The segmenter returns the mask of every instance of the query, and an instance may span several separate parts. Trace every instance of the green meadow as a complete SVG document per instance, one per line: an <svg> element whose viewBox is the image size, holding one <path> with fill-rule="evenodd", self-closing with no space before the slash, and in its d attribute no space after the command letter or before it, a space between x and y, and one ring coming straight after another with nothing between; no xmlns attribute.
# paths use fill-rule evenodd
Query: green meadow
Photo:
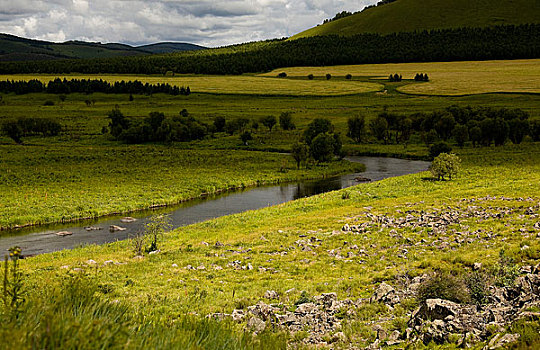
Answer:
<svg viewBox="0 0 540 350"><path fill-rule="evenodd" d="M497 269L501 254L514 260L515 266L536 265L540 256L536 215L540 199L540 144L527 137L520 145L479 147L451 145L462 161L458 176L450 181L435 181L428 172L388 179L244 213L223 217L166 232L158 241L159 253L150 254L137 252L135 239L101 245L91 245L20 260L21 288L25 302L14 308L0 309L0 339L10 339L10 348L114 348L257 349L310 348L302 342L307 332L289 333L280 329L269 329L256 336L245 330L246 323L218 322L205 317L212 313L230 313L235 309L245 310L263 299L266 290L275 290L280 296L271 302L289 311L299 299L334 291L340 299L368 298L382 281L397 286L401 281L437 271L461 276L471 270L475 263L482 263L486 270ZM142 81L189 84L193 92L190 96L136 95L79 94L67 94L64 100L53 94L0 94L0 122L25 117L56 119L64 126L61 134L53 137L24 137L20 146L4 135L0 136L0 228L101 216L175 203L225 190L354 172L361 168L342 160L298 168L288 152L314 118L328 118L342 135L345 153L427 159L429 149L416 133L407 144L383 144L370 136L361 145L346 137L348 118L364 115L368 123L384 110L405 115L440 110L453 105L464 107L520 108L529 113L531 121L540 119L540 100L534 73L510 83L504 66L522 74L528 69L537 70L538 60L478 64L473 62L279 69L264 76L216 77L159 77L129 76ZM296 130L250 126L253 139L245 146L238 136L218 131L202 140L181 143L126 145L101 132L109 123L107 115L116 105L126 116L140 120L155 111L174 117L185 108L195 119L210 125L217 116L228 121L244 117L253 123L266 116L290 112ZM405 332L409 315L419 302L410 297L392 309L382 304L360 303L356 313L340 313L342 338L327 338L327 346L336 349L368 346L378 337L374 324L389 332ZM372 220L372 216L400 219L409 215L457 213L463 217L443 232L427 227L388 227ZM520 329L499 330L523 334L518 346L526 348L540 341L537 336L538 322L533 320ZM425 84L407 80L394 84L380 78L392 74L428 73L433 80ZM359 234L341 229L346 225L360 225L367 222L369 229ZM490 76L480 87L465 84L469 76L478 81ZM439 346L432 343L427 348L458 348L457 342ZM37 75L4 79L53 78ZM274 78L281 72L287 72L287 78ZM352 81L345 79L345 74L353 74Z"/></svg>
<svg viewBox="0 0 540 350"><path fill-rule="evenodd" d="M164 325L191 327L185 320L185 314L201 317L214 312L230 312L234 309L243 309L262 300L266 290L275 290L280 294L279 302L291 306L304 290L310 296L336 291L339 298L369 297L380 280L396 285L404 276L414 277L437 269L458 274L480 261L486 268L496 266L501 248L520 264L533 264L540 256L540 245L532 230L533 222L523 215L527 207L536 205L540 199L540 150L537 144L485 149L464 149L457 152L464 162L459 177L451 181L431 181L428 172L385 180L299 200L277 206L217 219L178 229L165 235L160 243L161 253L136 259L131 240L43 255L22 261L26 283L32 286L32 298L43 296L53 287L61 288L63 280L84 277L88 283L98 284L95 294L103 301L129 306L125 313L130 316L153 321L156 332ZM388 227L374 227L361 234L341 231L344 225L370 222L368 214L399 218L410 212L446 213L454 210L466 212L470 206L489 213L510 212L500 218L492 216L488 219L471 217L451 226L444 232L410 228L398 229L398 236ZM346 336L343 343L334 343L338 348L347 344L363 347L374 341L377 333L370 324L376 318L381 327L390 331L400 329L406 311L416 306L412 298L395 309L366 305L359 313L346 316L340 329ZM464 239L458 231L476 232L473 239ZM18 329L23 340L30 336L30 329ZM254 269L236 269L233 261L243 265L250 264ZM301 249L312 236L315 243L309 250ZM349 252L357 253L355 246L363 249L364 253L345 258ZM167 340L175 339L168 332L160 332L161 337ZM242 327L223 323L220 327L232 327L239 332ZM133 331L137 337L151 331L146 328L143 332ZM294 340L294 336L285 334L286 339Z"/></svg>

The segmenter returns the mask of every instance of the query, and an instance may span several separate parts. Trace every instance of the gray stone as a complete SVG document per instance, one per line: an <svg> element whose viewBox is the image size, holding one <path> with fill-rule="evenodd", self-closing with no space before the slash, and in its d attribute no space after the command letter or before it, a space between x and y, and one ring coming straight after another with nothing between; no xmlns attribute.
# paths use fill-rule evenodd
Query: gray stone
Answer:
<svg viewBox="0 0 540 350"><path fill-rule="evenodd" d="M266 327L266 323L264 321L257 317L252 317L248 320L247 324L247 328L254 332L255 333L259 333L264 331Z"/></svg>
<svg viewBox="0 0 540 350"><path fill-rule="evenodd" d="M485 350L492 350L501 348L506 346L519 340L520 336L519 334L506 334L501 337L501 334L497 334L496 336L492 338L492 339L484 349Z"/></svg>
<svg viewBox="0 0 540 350"><path fill-rule="evenodd" d="M276 291L272 290L267 290L264 295L264 298L269 299L279 299L279 295Z"/></svg>
<svg viewBox="0 0 540 350"><path fill-rule="evenodd" d="M109 230L111 233L114 232L121 231L125 231L126 229L126 228L115 225L111 225L109 226Z"/></svg>

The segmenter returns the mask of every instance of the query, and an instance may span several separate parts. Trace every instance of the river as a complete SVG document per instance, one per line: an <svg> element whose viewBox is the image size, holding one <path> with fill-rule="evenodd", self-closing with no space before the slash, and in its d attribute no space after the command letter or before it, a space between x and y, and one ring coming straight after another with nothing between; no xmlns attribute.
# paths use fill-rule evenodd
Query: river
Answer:
<svg viewBox="0 0 540 350"><path fill-rule="evenodd" d="M380 157L346 157L347 160L365 164L366 168L365 172L332 177L324 179L250 188L243 190L229 192L189 201L177 205L150 211L142 211L130 214L138 220L131 223L124 223L120 221L123 216L111 216L65 224L43 225L2 232L0 236L0 255L12 246L21 246L24 255L28 256L69 249L88 244L102 244L125 239L139 231L143 231L145 225L153 214L157 212L169 215L173 228L179 227L219 217L279 204L297 199L344 188L359 184L355 179L360 176L376 181L391 177L400 176L425 171L429 166L429 162ZM108 231L110 225L120 226L126 230L113 232ZM57 233L63 231L73 233L66 236L58 236ZM99 230L86 230L87 227L102 228Z"/></svg>

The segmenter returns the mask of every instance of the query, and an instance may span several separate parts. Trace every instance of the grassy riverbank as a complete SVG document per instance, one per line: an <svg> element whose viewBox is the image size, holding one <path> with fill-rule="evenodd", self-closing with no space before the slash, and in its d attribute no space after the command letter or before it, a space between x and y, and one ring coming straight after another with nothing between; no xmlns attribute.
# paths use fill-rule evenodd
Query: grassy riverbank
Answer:
<svg viewBox="0 0 540 350"><path fill-rule="evenodd" d="M276 290L280 296L279 301L291 307L304 290L311 296L326 292L336 292L340 298L370 297L375 286L382 281L395 285L405 276L412 277L438 269L460 274L470 269L476 261L487 268L496 265L501 249L519 265L535 265L540 257L540 246L534 226L540 199L540 145L531 143L518 146L459 150L464 166L457 179L450 181L432 181L427 173L404 176L299 200L278 206L221 218L181 228L165 235L158 254L135 258L130 241L47 254L24 260L25 282L33 298L40 294L41 285L55 286L70 275L85 276L101 287L94 293L102 300L130 304L125 315L143 315L149 320L158 320L155 325L180 323L187 313L202 317L213 312L227 312L253 305L262 299L266 290ZM375 322L386 330L400 329L406 311L415 305L414 299L394 309L367 307L360 313L344 316L341 329L346 337L345 342L363 346L373 341L377 333L369 323ZM341 231L345 224L355 225L370 221L368 214L391 218L404 217L407 213L464 214L463 218L442 232L427 228L399 228L372 226L362 234Z"/></svg>
<svg viewBox="0 0 540 350"><path fill-rule="evenodd" d="M352 172L362 169L361 165L344 161L312 166L308 169L298 169L289 155L264 152L205 150L192 150L156 145L83 146L72 143L68 145L57 144L47 145L0 146L3 156L0 165L0 227L5 228L20 225L60 222L83 218L92 218L113 213L119 213L172 204L201 196L226 190L310 178L320 178L336 174Z"/></svg>

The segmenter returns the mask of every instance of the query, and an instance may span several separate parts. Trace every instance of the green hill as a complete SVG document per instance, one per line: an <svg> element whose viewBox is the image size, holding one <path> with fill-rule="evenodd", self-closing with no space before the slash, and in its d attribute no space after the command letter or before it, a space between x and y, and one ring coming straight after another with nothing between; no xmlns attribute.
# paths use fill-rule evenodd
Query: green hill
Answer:
<svg viewBox="0 0 540 350"><path fill-rule="evenodd" d="M290 39L334 34L346 36L365 33L373 33L386 34L398 32L408 32L435 29L442 29L468 27L487 27L497 25L513 25L535 23L540 23L540 0L398 0L384 5L369 8L344 18L326 23L297 34Z"/></svg>
<svg viewBox="0 0 540 350"><path fill-rule="evenodd" d="M0 61L18 61L41 60L74 59L109 58L123 56L146 55L153 53L175 52L180 51L204 49L203 47L196 45L184 43L160 43L136 47L128 45L116 43L105 44L79 41L70 41L63 43L57 43L23 38L8 34L4 34L0 33Z"/></svg>

